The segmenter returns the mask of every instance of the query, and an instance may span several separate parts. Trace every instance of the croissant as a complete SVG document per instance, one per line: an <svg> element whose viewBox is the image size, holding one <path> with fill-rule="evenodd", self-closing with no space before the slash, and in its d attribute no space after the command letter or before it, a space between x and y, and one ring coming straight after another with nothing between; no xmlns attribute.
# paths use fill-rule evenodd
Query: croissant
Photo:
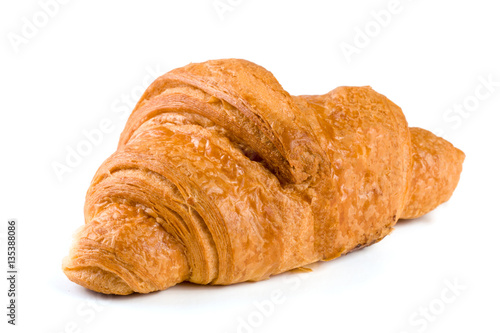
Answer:
<svg viewBox="0 0 500 333"><path fill-rule="evenodd" d="M63 271L71 281L98 292L112 294L146 293L165 289L184 281L200 284L226 285L246 281L256 281L321 260L329 260L379 241L391 232L398 219L416 218L432 210L449 199L458 183L465 154L450 143L423 129L409 127L400 108L384 96L367 87L339 87L323 95L292 96L285 91L270 72L252 62L236 59L223 59L188 65L171 71L155 80L147 89L135 107L121 135L117 151L102 164L92 181L85 200L85 225L77 231L69 255L63 261Z"/></svg>

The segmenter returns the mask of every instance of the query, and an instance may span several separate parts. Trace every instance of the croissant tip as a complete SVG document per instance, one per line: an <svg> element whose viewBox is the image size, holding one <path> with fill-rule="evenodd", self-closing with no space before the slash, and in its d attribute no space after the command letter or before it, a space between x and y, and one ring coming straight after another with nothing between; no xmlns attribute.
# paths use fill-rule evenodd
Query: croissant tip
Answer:
<svg viewBox="0 0 500 333"><path fill-rule="evenodd" d="M116 274L97 267L82 267L70 268L63 264L63 271L69 280L91 290L105 294L126 295L131 294L134 292L126 282Z"/></svg>

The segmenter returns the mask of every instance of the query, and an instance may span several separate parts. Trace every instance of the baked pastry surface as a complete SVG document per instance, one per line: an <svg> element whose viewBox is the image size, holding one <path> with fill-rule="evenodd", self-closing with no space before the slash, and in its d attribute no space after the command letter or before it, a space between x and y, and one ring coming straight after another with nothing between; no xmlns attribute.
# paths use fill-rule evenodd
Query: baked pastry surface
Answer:
<svg viewBox="0 0 500 333"><path fill-rule="evenodd" d="M415 218L425 214L450 198L458 182L465 154L446 141L421 128L409 128L401 109L384 96L367 87L339 87L324 95L290 96L270 72L253 63L238 59L223 59L188 65L165 74L152 83L135 107L122 133L117 151L103 163L92 180L85 202L85 225L77 232L69 255L63 260L63 270L70 280L95 291L114 294L146 293L167 288L183 281L201 284L229 284L251 280L260 280L320 260L329 260L380 240L388 234L400 218Z"/></svg>

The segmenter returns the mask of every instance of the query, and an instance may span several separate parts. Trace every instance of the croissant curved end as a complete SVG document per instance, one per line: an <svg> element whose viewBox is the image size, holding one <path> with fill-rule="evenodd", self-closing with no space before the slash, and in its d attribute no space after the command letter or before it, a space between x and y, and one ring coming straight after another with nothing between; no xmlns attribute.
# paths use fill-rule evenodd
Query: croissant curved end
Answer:
<svg viewBox="0 0 500 333"><path fill-rule="evenodd" d="M107 206L77 232L69 255L63 259L63 271L71 281L92 290L107 294L127 295L134 292L145 293L164 289L188 279L189 269L183 247L148 215L141 209L135 209L129 206L115 203Z"/></svg>
<svg viewBox="0 0 500 333"><path fill-rule="evenodd" d="M134 291L125 281L115 274L98 267L67 268L66 264L70 260L67 256L63 263L63 270L66 275L71 281L91 290L106 294L127 295L133 293Z"/></svg>
<svg viewBox="0 0 500 333"><path fill-rule="evenodd" d="M421 128L410 128L411 135L413 167L412 172L412 176L409 182L409 193L405 207L400 218L405 219L410 219L417 218L431 211L441 204L449 200L458 184L462 170L462 165L466 155L460 150L444 139L435 135L431 132Z"/></svg>

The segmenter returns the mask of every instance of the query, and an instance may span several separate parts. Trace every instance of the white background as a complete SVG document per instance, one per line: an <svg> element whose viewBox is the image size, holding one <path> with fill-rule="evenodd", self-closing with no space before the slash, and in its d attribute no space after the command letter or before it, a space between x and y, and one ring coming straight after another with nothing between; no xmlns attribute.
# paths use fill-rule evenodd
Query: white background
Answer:
<svg viewBox="0 0 500 333"><path fill-rule="evenodd" d="M500 81L499 9L492 0L459 1L401 0L395 10L390 0L362 1L267 1L261 0L145 1L72 1L45 9L53 16L45 14L38 0L2 1L0 7L0 142L1 146L0 177L1 264L0 303L1 332L20 332L264 332L287 331L356 332L499 332L499 207ZM451 200L423 218L398 224L392 234L377 244L333 261L311 265L313 273L285 274L261 282L222 287L183 284L162 292L124 297L100 296L68 281L61 270L61 260L68 252L72 234L83 222L83 200L91 178L102 161L114 151L131 106L154 77L169 70L194 62L227 57L245 58L268 68L291 94L322 94L340 85L370 85L402 107L410 125L437 131L467 154L460 184ZM7 300L5 239L7 219L13 217L19 220L19 269L18 326L6 325ZM86 138L83 132L97 130L104 118L114 127L59 179L53 169L54 163L64 163L70 149L76 149ZM357 52L348 57L341 51L349 43ZM377 24L374 13L394 12ZM216 11L214 4L231 6L224 13ZM280 294L279 303L268 305L275 293ZM459 284L457 291L449 290L449 284ZM359 31L368 29L369 36L364 38ZM427 319L419 312L430 308ZM496 83L485 86L485 79Z"/></svg>

